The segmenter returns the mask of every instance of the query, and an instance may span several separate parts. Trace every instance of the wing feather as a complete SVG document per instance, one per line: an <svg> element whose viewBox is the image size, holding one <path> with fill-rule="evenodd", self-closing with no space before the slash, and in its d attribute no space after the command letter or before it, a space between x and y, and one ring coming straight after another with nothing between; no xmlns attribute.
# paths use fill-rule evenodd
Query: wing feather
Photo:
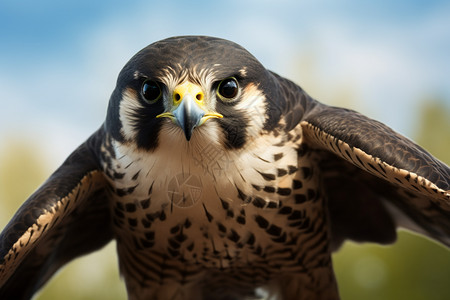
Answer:
<svg viewBox="0 0 450 300"><path fill-rule="evenodd" d="M71 155L51 176L19 209L0 235L0 299L28 299L64 264L76 257L95 250L104 245L112 238L107 195L106 190L106 181L100 169L97 157L104 134L102 128L71 154Z"/></svg>
<svg viewBox="0 0 450 300"><path fill-rule="evenodd" d="M327 106L319 104L311 111L307 112L300 124L303 132L305 141L314 147L331 152L337 158L342 159L354 166L382 180L369 179L362 180L368 176L362 176L351 188L357 189L357 185L363 184L370 187L370 191L382 202L389 201L385 209L389 210L391 204L406 216L410 222L402 222L399 214L393 214L397 224L426 235L450 247L450 173L450 168L434 157L425 150L408 139L395 132L385 125L351 110ZM367 197L367 195L352 195L359 197ZM342 166L344 171L349 167ZM329 199L334 199L332 194Z"/></svg>
<svg viewBox="0 0 450 300"><path fill-rule="evenodd" d="M272 72L278 90L275 97L268 97L269 109L280 111L278 119L270 119L269 124L285 124L286 132L300 126L303 137L298 148L321 152L320 168L324 193L327 197L333 248L337 249L345 239L383 243L392 243L396 237L396 227L401 226L429 237L450 247L450 168L418 145L379 122L351 110L324 105L313 99L298 86L292 82Z"/></svg>

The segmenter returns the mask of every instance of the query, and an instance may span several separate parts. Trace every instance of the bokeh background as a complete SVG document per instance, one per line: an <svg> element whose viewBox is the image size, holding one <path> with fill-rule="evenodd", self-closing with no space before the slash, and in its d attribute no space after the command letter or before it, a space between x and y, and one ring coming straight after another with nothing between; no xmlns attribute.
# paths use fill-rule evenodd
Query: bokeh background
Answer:
<svg viewBox="0 0 450 300"><path fill-rule="evenodd" d="M1 0L0 5L0 229L4 226L17 208L79 144L101 125L118 72L133 54L150 43L170 36L191 34L212 35L232 40L247 48L268 68L299 83L314 97L327 104L352 108L383 122L416 141L446 163L450 164L450 1L394 0L369 1L353 0L250 0L204 1L97 1ZM450 252L430 241L402 231L395 246L360 245L348 243L334 256L335 268L343 299L450 299ZM82 258L68 265L47 285L37 299L126 299L125 287L119 277L114 242L102 251Z"/></svg>

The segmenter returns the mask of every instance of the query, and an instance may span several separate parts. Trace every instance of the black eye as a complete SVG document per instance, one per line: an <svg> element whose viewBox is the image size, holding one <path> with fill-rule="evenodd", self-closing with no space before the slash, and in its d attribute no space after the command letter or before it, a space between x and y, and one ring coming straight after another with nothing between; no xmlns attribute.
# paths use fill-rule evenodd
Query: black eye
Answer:
<svg viewBox="0 0 450 300"><path fill-rule="evenodd" d="M150 103L154 103L155 102L161 98L162 92L159 84L155 81L151 80L148 80L143 83L141 93L145 100Z"/></svg>
<svg viewBox="0 0 450 300"><path fill-rule="evenodd" d="M235 78L229 78L222 80L219 85L217 91L219 95L220 96L227 99L231 99L235 97L238 93L238 84Z"/></svg>

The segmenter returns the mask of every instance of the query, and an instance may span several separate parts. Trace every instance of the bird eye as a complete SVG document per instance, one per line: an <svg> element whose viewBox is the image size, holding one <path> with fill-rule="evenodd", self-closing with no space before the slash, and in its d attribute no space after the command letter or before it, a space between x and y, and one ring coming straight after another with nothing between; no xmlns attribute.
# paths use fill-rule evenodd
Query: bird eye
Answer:
<svg viewBox="0 0 450 300"><path fill-rule="evenodd" d="M238 84L235 78L228 78L223 80L219 83L219 85L217 91L219 95L223 98L228 99L233 99L238 93Z"/></svg>
<svg viewBox="0 0 450 300"><path fill-rule="evenodd" d="M148 80L143 83L141 93L144 99L149 103L153 103L160 99L162 94L162 92L159 84L155 81L151 80Z"/></svg>

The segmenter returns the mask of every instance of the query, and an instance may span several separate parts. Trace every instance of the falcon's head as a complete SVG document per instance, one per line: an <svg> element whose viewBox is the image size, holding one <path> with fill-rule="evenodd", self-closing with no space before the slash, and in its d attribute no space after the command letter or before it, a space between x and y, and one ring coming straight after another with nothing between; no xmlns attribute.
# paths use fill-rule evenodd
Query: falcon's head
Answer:
<svg viewBox="0 0 450 300"><path fill-rule="evenodd" d="M134 145L140 149L152 151L165 139L169 139L174 147L184 145L214 141L229 149L242 147L265 129L269 129L279 114L278 109L270 107L276 97L275 76L267 70L247 51L239 45L223 39L199 36L173 37L151 44L136 54L125 66L119 75L116 87L110 99L106 123L107 131L119 142Z"/></svg>

